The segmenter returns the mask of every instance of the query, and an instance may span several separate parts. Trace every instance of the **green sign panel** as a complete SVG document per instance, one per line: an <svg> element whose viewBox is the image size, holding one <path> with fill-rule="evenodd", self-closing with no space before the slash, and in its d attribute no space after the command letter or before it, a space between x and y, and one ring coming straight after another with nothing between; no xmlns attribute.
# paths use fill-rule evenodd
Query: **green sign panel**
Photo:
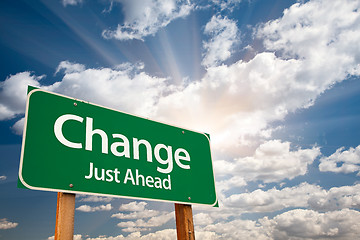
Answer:
<svg viewBox="0 0 360 240"><path fill-rule="evenodd" d="M29 92L28 97L19 175L19 179L26 188L37 190L79 193L136 198L184 203L215 205L217 201L211 156L209 138L206 134L200 133L131 115L111 109L39 89L35 89Z"/></svg>

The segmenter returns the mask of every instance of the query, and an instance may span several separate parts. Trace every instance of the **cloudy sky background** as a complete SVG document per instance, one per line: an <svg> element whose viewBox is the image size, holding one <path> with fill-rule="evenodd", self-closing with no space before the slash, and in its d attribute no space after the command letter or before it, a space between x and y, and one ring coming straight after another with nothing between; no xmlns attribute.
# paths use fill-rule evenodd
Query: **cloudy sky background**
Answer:
<svg viewBox="0 0 360 240"><path fill-rule="evenodd" d="M196 237L201 239L355 239L360 233L360 139L360 0L316 0L304 1L258 0L201 1L113 0L13 1L5 0L0 2L0 46L1 50L0 93L0 239L51 239L55 231L56 193L16 189L27 84L120 110L211 134L213 161L220 208L193 206ZM176 235L173 204L89 196L78 196L76 200L75 225L75 239L174 239Z"/></svg>

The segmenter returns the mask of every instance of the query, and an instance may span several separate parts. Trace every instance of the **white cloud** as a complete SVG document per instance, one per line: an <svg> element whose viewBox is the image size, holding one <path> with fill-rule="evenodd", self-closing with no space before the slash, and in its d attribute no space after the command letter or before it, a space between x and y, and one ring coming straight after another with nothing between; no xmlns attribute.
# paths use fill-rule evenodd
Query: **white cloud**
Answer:
<svg viewBox="0 0 360 240"><path fill-rule="evenodd" d="M176 230L174 229L167 229L159 231L158 231L154 233L150 233L146 235L140 237L139 239L142 240L171 240L176 239Z"/></svg>
<svg viewBox="0 0 360 240"><path fill-rule="evenodd" d="M349 73L356 74L360 50L353 47L360 41L359 20L354 11L354 2L341 1L337 11L330 9L332 14L326 14L322 11L311 10L316 8L325 9L330 8L334 4L324 4L321 0L302 4L298 3L284 13L283 17L257 28L257 36L265 39L265 45L268 50L276 50L280 53L265 52L257 54L253 59L247 62L240 61L228 66L209 67L204 77L199 81L177 88L167 83L166 79L153 77L143 72L135 71L129 72L129 68L117 70L108 68L97 69L87 68L66 61L59 64L59 69L63 69L65 73L62 81L44 88L88 101L133 113L151 117L194 129L211 133L213 148L217 154L226 153L229 158L239 158L239 154L250 153L259 143L261 138L269 138L273 130L269 124L276 120L283 120L287 113L310 106L319 95L338 81L342 81ZM0 119L9 119L24 112L26 86L28 81L39 87L41 77L34 76L26 71L9 77L1 85ZM291 35L295 30L298 37L313 30L317 34L314 44L301 43ZM354 44L342 44L342 39L350 32L354 34L344 42L354 41ZM333 25L334 30L324 23L331 23L336 21L340 22ZM295 46L303 49L294 55ZM299 20L300 24L295 24L294 20ZM304 18L310 23L305 25Z"/></svg>
<svg viewBox="0 0 360 240"><path fill-rule="evenodd" d="M219 6L221 10L226 10L233 11L236 6L243 1L241 0L229 0L225 1L219 0L212 0L213 3Z"/></svg>
<svg viewBox="0 0 360 240"><path fill-rule="evenodd" d="M257 223L256 221L235 219L237 220L225 222L219 222L215 224L211 224L204 227L195 229L195 235L197 231L209 234L216 235L213 239L217 239L238 240L240 235L242 239L249 239L270 240L271 238L264 227Z"/></svg>
<svg viewBox="0 0 360 240"><path fill-rule="evenodd" d="M117 70L106 68L100 69L88 69L78 72L74 72L66 74L61 82L54 83L53 85L48 87L49 90L61 93L65 93L70 96L76 97L85 100L122 110L126 112L131 112L137 114L147 115L151 113L158 98L162 97L162 91L165 90L165 79L152 77L143 72L130 72L127 70Z"/></svg>
<svg viewBox="0 0 360 240"><path fill-rule="evenodd" d="M98 69L84 69L83 65L65 61L60 63L57 71L64 70L65 75L61 81L48 86L41 85L39 81L45 76L35 76L28 72L23 72L12 75L2 82L0 82L0 120L6 120L14 118L19 115L23 115L25 111L27 86L30 85L74 97L100 104L127 112L131 112L136 114L147 115L154 111L154 106L157 101L162 95L163 91L169 89L165 84L166 79L153 77L143 72L138 72L137 68L129 64L127 68L115 69L106 68ZM14 125L13 130L21 135L23 126L24 120L21 120Z"/></svg>
<svg viewBox="0 0 360 240"><path fill-rule="evenodd" d="M30 72L22 72L14 75L10 75L6 80L0 83L0 120L6 120L11 119L20 114L24 114L26 102L27 94L26 96L27 90L27 86L30 85L37 87L41 86L39 82L44 76L35 76Z"/></svg>
<svg viewBox="0 0 360 240"><path fill-rule="evenodd" d="M139 229L142 231L147 231L150 229L149 228L162 226L163 225L172 219L174 219L174 212L170 212L170 213L165 212L157 216L151 217L151 218L147 220L139 219L135 221L129 221L121 222L116 225L119 227L124 228L123 231L127 231L130 232L134 230L135 231L139 231Z"/></svg>
<svg viewBox="0 0 360 240"><path fill-rule="evenodd" d="M67 5L71 5L74 6L82 3L84 1L82 0L62 0L62 3L65 8Z"/></svg>
<svg viewBox="0 0 360 240"><path fill-rule="evenodd" d="M120 211L144 211L147 204L146 202L141 202L133 201L135 202L131 202L127 204L122 204L119 208Z"/></svg>
<svg viewBox="0 0 360 240"><path fill-rule="evenodd" d="M300 79L311 77L312 81L307 83L309 88L317 87L321 92L332 84L345 78L349 74L359 75L360 65L359 66L360 53L359 49L355 47L360 39L360 18L358 11L360 4L358 1L349 0L341 1L334 1L330 5L328 1L320 0L314 0L303 3L297 3L285 10L282 18L264 24L258 31L258 36L264 39L264 43L267 49L277 51L285 58L295 58L304 61L306 64L299 72Z"/></svg>
<svg viewBox="0 0 360 240"><path fill-rule="evenodd" d="M257 145L255 139L270 137L273 129L269 127L269 123L278 120L283 120L288 113L311 106L318 96L338 82L343 81L350 74L356 74L359 67L360 50L353 47L360 41L360 30L359 17L354 6L355 2L343 1L338 1L334 4L328 4L324 1L315 1L315 3L296 4L285 13L284 17L258 27L256 31L258 37L264 39L267 52L258 53L254 58L247 62L240 61L228 66L223 65L208 68L206 74L200 81L191 83L185 87L169 95L160 98L157 106L156 117L171 121L175 121L180 125L188 125L195 129L212 133L213 146L219 154L221 150L231 157L242 152L245 145L250 146ZM314 43L302 42L298 44L298 39L309 32L319 33L314 37ZM307 18L311 23L307 25L302 21ZM305 49L294 54L289 54L299 49ZM352 37L342 40L352 32ZM325 10L331 7L331 15ZM320 34L331 30L331 34ZM334 23L339 20L339 24Z"/></svg>
<svg viewBox="0 0 360 240"><path fill-rule="evenodd" d="M62 70L64 70L65 74L75 73L77 72L81 72L85 70L85 66L81 64L76 63L72 63L68 61L61 61L56 70L55 74L59 73Z"/></svg>
<svg viewBox="0 0 360 240"><path fill-rule="evenodd" d="M222 240L220 239L237 240L240 235L242 239L270 240L274 239L281 240L289 239L296 240L323 239L348 240L356 239L360 232L360 214L358 211L347 209L322 213L313 210L295 209L278 215L271 219L265 217L257 221L236 219L235 220L220 222L212 224L210 223L205 226L196 226L195 233L197 239ZM148 240L153 240L157 239L168 240L177 238L175 229L166 229L141 236L140 232L134 232L125 237L121 235L113 237L107 237L87 238L87 240L131 240L135 239Z"/></svg>
<svg viewBox="0 0 360 240"><path fill-rule="evenodd" d="M103 197L91 195L85 197L84 197L83 198L82 196L80 200L78 201L83 202L110 202L114 199L110 197Z"/></svg>
<svg viewBox="0 0 360 240"><path fill-rule="evenodd" d="M278 215L271 219L265 217L256 221L238 219L226 222L220 222L215 224L211 224L197 229L196 231L209 234L214 239L225 239L232 240L239 239L240 235L242 239L281 240L290 239L295 240L324 239L350 240L355 238L359 235L360 231L359 225L360 215L358 211L346 209L331 212L321 213L312 210L296 209Z"/></svg>
<svg viewBox="0 0 360 240"><path fill-rule="evenodd" d="M197 226L201 226L213 224L213 219L209 214L205 213L198 213L193 216L194 225Z"/></svg>
<svg viewBox="0 0 360 240"><path fill-rule="evenodd" d="M65 94L74 97L122 110L126 112L130 112L143 115L148 115L154 110L154 106L157 100L162 94L166 87L165 82L166 79L152 77L142 72L137 72L132 67L129 69L115 70L107 68L99 69L83 69L76 64L74 68L70 62L65 63L61 62L58 69L64 69L65 75L62 81L49 86L41 86L39 82L44 76L34 76L29 72L24 72L8 77L5 81L0 83L0 120L6 120L24 114L26 102L27 85L30 85L43 88L43 89ZM24 120L20 119L13 127L14 132L21 134L23 126ZM138 96L141 92L141 98Z"/></svg>
<svg viewBox="0 0 360 240"><path fill-rule="evenodd" d="M214 162L216 174L218 169L220 170L219 174L230 174L236 176L241 176L238 181L243 185L242 181L252 181L261 180L266 183L271 182L278 182L284 179L292 179L298 176L306 174L307 172L308 165L312 164L315 159L320 155L320 148L314 147L311 149L299 149L291 151L289 142L282 142L278 140L270 140L260 145L256 150L253 156L251 156L235 159L235 161L229 162L224 161ZM221 167L225 162L225 166L231 166L231 168L226 171ZM231 185L231 182L227 183Z"/></svg>
<svg viewBox="0 0 360 240"><path fill-rule="evenodd" d="M235 194L228 197L223 203L228 207L235 207L237 210L247 212L271 212L280 210L291 207L308 207L308 201L312 194L316 194L316 192L320 192L322 189L318 186L317 186L304 183L298 186L290 188L286 188L279 190L275 188L265 191L258 189L250 193Z"/></svg>
<svg viewBox="0 0 360 240"><path fill-rule="evenodd" d="M127 228L123 228L122 231L127 232L132 232L130 233L137 232L150 231L151 229L152 228L138 227L125 227Z"/></svg>
<svg viewBox="0 0 360 240"><path fill-rule="evenodd" d="M324 212L345 209L360 209L360 184L350 186L334 187L328 190L317 185L305 183L302 183L296 186L279 189L275 188L267 190L258 189L251 192L240 193L235 189L231 189L231 193L228 197L220 193L220 208L209 208L194 206L194 211L201 211L200 215L196 216L197 224L204 226L203 222L211 222L216 223L222 220L238 219L242 214L246 213L250 214L255 213L267 213L283 211L295 208L305 208L317 211Z"/></svg>
<svg viewBox="0 0 360 240"><path fill-rule="evenodd" d="M320 148L314 147L311 149L298 149L295 151L290 151L290 142L281 142L278 140L271 140L260 145L256 150L254 156L236 159L236 168L235 172L237 172L247 180L261 180L265 182L277 182L286 179L292 179L298 176L306 174L308 165L312 164L316 157L320 155Z"/></svg>
<svg viewBox="0 0 360 240"><path fill-rule="evenodd" d="M77 208L76 209L76 210L84 212L88 212L105 211L109 211L113 208L112 207L110 203L106 205L103 205L92 207L88 205L82 205Z"/></svg>
<svg viewBox="0 0 360 240"><path fill-rule="evenodd" d="M336 210L344 208L349 208L360 209L360 184L353 185L355 186L350 186L334 187L327 191L323 190L322 191L314 192L310 194L310 198L308 200L309 208L319 211L327 211Z"/></svg>
<svg viewBox="0 0 360 240"><path fill-rule="evenodd" d="M0 177L0 181L3 181L7 179L7 177L3 175L1 176Z"/></svg>
<svg viewBox="0 0 360 240"><path fill-rule="evenodd" d="M153 227L157 227L161 226L166 223L170 220L174 218L174 212L161 212L156 210L152 210L146 209L147 202L139 202L135 201L127 204L122 204L119 208L120 211L126 211L131 213L120 213L114 214L110 217L121 219L137 219L133 221L124 221L117 224L117 226L123 228L122 230L126 232L134 232L149 231Z"/></svg>
<svg viewBox="0 0 360 240"><path fill-rule="evenodd" d="M311 106L317 97L336 82L344 80L349 73L356 74L360 50L352 47L360 40L360 34L358 21L353 12L353 3L347 2L338 6L339 10L325 15L323 11L313 11L308 15L309 8L318 7L330 8L319 1L314 1L318 4L296 4L285 13L284 17L259 27L257 31L257 36L265 39L265 45L268 51L278 50L277 54L270 52L259 53L254 58L247 62L239 61L229 66L223 65L215 67L209 67L204 77L200 80L177 88L167 83L165 79L152 77L145 73L105 68L101 69L86 69L82 71L80 67L73 67L79 72L72 72L73 66L69 63L60 66L66 70L62 81L48 87L51 90L89 101L123 110L127 112L148 116L178 125L211 133L213 147L217 155L225 152L228 158L239 158L240 154L250 153L265 138L269 138L273 130L269 123L278 120L283 120L286 115L299 109ZM317 44L305 44L298 46L308 50L290 54L298 43L296 38L291 38L292 30L296 29L296 36L301 36L314 29L315 32L330 31L328 25L316 23L331 22L344 18L348 21L346 27L339 27L334 23L336 29L329 34L320 35L315 39ZM313 24L307 25L301 24L294 29L293 19L308 19ZM354 44L343 45L341 39L351 32L355 34L346 41L354 41ZM20 100L9 99L2 109L9 109L9 104ZM0 109L2 115L8 115L5 110ZM286 44L281 44L281 39L286 39ZM278 28L283 34L278 36ZM340 20L341 26L345 20ZM140 91L142 97L138 98ZM66 73L68 68L71 73Z"/></svg>
<svg viewBox="0 0 360 240"><path fill-rule="evenodd" d="M0 229L4 229L3 230L7 229L11 229L17 227L18 223L11 222L6 219L7 218L4 218L0 219Z"/></svg>
<svg viewBox="0 0 360 240"><path fill-rule="evenodd" d="M204 31L205 34L210 35L210 39L202 44L205 50L204 59L203 57L202 63L205 67L216 66L228 59L231 55L233 46L239 42L238 29L236 25L236 22L226 17L217 16L213 16L210 21L206 25Z"/></svg>
<svg viewBox="0 0 360 240"><path fill-rule="evenodd" d="M73 240L82 240L82 236L80 234L76 234L73 236Z"/></svg>
<svg viewBox="0 0 360 240"><path fill-rule="evenodd" d="M125 16L125 20L123 24L119 24L116 30L107 30L103 31L103 37L110 39L113 38L120 40L129 40L136 39L143 40L146 36L155 34L160 29L167 26L172 21L178 18L187 16L193 8L187 1L165 0L149 0L145 1L141 0L118 0L123 6L123 11Z"/></svg>
<svg viewBox="0 0 360 240"><path fill-rule="evenodd" d="M110 237L105 236L94 238L87 238L87 240L171 240L176 239L176 230L174 229L166 229L155 232L147 234L142 236L140 232L134 232L130 234L125 237L123 235L113 236L115 237L109 236Z"/></svg>
<svg viewBox="0 0 360 240"><path fill-rule="evenodd" d="M360 165L360 145L355 148L349 148L349 150L345 150L344 146L338 149L337 149L335 153L328 157L323 157L320 159L319 170L324 172L347 173L358 172L358 176L359 175Z"/></svg>
<svg viewBox="0 0 360 240"><path fill-rule="evenodd" d="M148 218L153 217L159 215L160 212L155 210L151 210L145 209L141 211L137 211L126 214L122 213L113 214L111 217L114 217L120 219L133 219Z"/></svg>
<svg viewBox="0 0 360 240"><path fill-rule="evenodd" d="M271 132L267 129L269 122L283 119L288 110L295 110L301 107L308 101L301 89L296 89L299 93L295 95L295 90L290 86L297 68L297 63L278 59L271 53L258 54L254 59L247 63L240 61L230 66L221 66L209 68L201 81L189 84L186 88L159 99L157 106L157 117L162 117L182 125L188 125L195 129L211 133L217 138L212 138L215 147L230 153L241 145L249 145L253 136L264 137L269 137ZM286 79L290 83L285 83L282 79Z"/></svg>
<svg viewBox="0 0 360 240"><path fill-rule="evenodd" d="M73 240L82 240L83 239L81 234L77 234L73 235ZM48 236L48 240L53 240L56 238L53 236L49 237Z"/></svg>
<svg viewBox="0 0 360 240"><path fill-rule="evenodd" d="M26 118L22 118L16 122L11 128L15 134L20 135L22 135L24 129L25 119Z"/></svg>
<svg viewBox="0 0 360 240"><path fill-rule="evenodd" d="M300 208L298 207L310 208L319 211L331 211L346 208L360 208L360 196L359 192L360 188L360 184L352 186L334 187L327 191L319 186L306 183L303 183L299 185L289 188L284 188L280 190L275 188L265 191L258 189L250 193L234 194L225 199L223 203L226 207L230 207L234 211L234 207L239 212L272 212L282 210L288 208Z"/></svg>
<svg viewBox="0 0 360 240"><path fill-rule="evenodd" d="M311 210L296 209L279 215L270 220L263 219L263 224L269 225L272 230L272 237L279 240L286 239L336 239L353 239L358 237L360 233L360 214L358 211L346 209L332 212L321 213Z"/></svg>
<svg viewBox="0 0 360 240"><path fill-rule="evenodd" d="M230 177L229 179L218 181L216 183L216 188L218 192L222 192L239 187L242 187L247 185L247 183L243 177L235 175L235 176ZM216 161L214 165L215 165L215 173L219 172L218 171L218 167L220 167L226 161ZM228 169L227 172L223 172L227 175L231 174L231 170ZM230 165L232 164L225 164L225 166Z"/></svg>

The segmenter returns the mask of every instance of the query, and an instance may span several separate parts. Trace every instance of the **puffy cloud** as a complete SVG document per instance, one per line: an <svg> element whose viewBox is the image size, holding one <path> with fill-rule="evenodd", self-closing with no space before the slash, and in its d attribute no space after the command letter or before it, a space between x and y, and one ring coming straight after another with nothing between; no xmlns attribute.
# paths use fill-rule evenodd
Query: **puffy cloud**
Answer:
<svg viewBox="0 0 360 240"><path fill-rule="evenodd" d="M238 181L240 184L239 186L243 185L243 180L248 181L252 181L261 180L266 183L271 182L278 182L284 179L292 179L298 176L306 174L308 165L312 164L315 159L320 155L320 148L314 147L311 149L299 149L291 151L289 142L282 142L278 140L270 140L260 145L255 151L254 155L242 158L235 159L234 162L219 161L214 163L215 167L215 173L219 165L225 164L225 166L229 166L229 170L225 171L219 166L220 170L219 174L230 174L234 176L241 176ZM226 184L235 184L231 181ZM227 189L225 186L223 189Z"/></svg>
<svg viewBox="0 0 360 240"><path fill-rule="evenodd" d="M24 117L22 118L15 123L11 128L14 133L18 135L22 135L24 129L25 119Z"/></svg>
<svg viewBox="0 0 360 240"><path fill-rule="evenodd" d="M113 236L115 237L109 236L103 236L95 238L87 238L87 240L171 240L176 239L176 233L175 229L164 229L166 230L161 230L156 232L143 235L142 236L140 232L135 232L131 233L125 237L123 235Z"/></svg>
<svg viewBox="0 0 360 240"><path fill-rule="evenodd" d="M199 239L214 240L218 239L218 238L215 232L209 232L199 231L195 231L195 239Z"/></svg>
<svg viewBox="0 0 360 240"><path fill-rule="evenodd" d="M263 219L263 224L269 225L272 230L272 237L275 239L317 239L353 239L359 236L360 232L360 214L358 211L346 209L332 212L320 213L312 210L297 209L281 214L268 221L269 220Z"/></svg>
<svg viewBox="0 0 360 240"><path fill-rule="evenodd" d="M135 221L127 221L118 223L117 226L121 227L126 232L134 232L149 231L153 227L157 227L161 226L166 223L170 220L174 218L174 212L161 212L156 210L152 210L146 209L147 202L139 202L135 201L127 204L122 204L119 208L120 211L124 211L131 212L126 214L122 213L113 214L111 217L122 219L138 219Z"/></svg>
<svg viewBox="0 0 360 240"><path fill-rule="evenodd" d="M306 90L300 88L295 89L292 85L296 71L300 64L297 60L289 61L279 59L272 53L261 53L249 62L240 61L229 66L224 65L207 69L205 76L198 82L193 82L183 89L158 99L156 116L175 121L179 124L191 126L196 129L202 129L213 134L216 138L212 138L215 147L231 152L240 145L250 145L254 136L261 137L269 137L271 133L267 127L271 121L283 119L289 110L293 111L306 105L309 100L306 96Z"/></svg>
<svg viewBox="0 0 360 240"><path fill-rule="evenodd" d="M265 239L269 240L272 238L268 236L268 234L265 228L255 221L249 220L244 220L236 219L236 220L225 222L220 222L215 224L211 224L204 227L195 229L195 235L197 231L204 233L206 233L214 238L211 239L221 239L234 240L239 239L239 236L241 236L241 239L256 239L265 240Z"/></svg>
<svg viewBox="0 0 360 240"><path fill-rule="evenodd" d="M281 240L289 239L298 240L321 239L337 239L341 240L348 239L348 240L356 238L360 232L359 223L360 217L360 213L354 210L344 209L337 211L322 213L317 212L313 210L295 209L276 216L272 219L265 217L257 221L236 219L231 221L223 222L219 222L215 224L211 224L197 229L196 231L201 232L202 234L206 233L214 239L239 239L239 235L243 239L256 239L269 240L276 239Z"/></svg>
<svg viewBox="0 0 360 240"><path fill-rule="evenodd" d="M62 3L65 8L67 5L71 5L74 6L82 3L84 1L82 0L62 0Z"/></svg>
<svg viewBox="0 0 360 240"><path fill-rule="evenodd" d="M140 114L147 115L151 113L158 98L160 98L166 87L165 80L167 79L152 77L143 72L133 71L133 68L121 69L112 69L108 68L96 69L89 69L83 70L71 67L71 65L63 66L65 69L65 75L62 81L54 84L48 87L49 90L75 97L125 111ZM138 97L140 93L142 97ZM66 72L71 71L70 74Z"/></svg>
<svg viewBox="0 0 360 240"><path fill-rule="evenodd" d="M187 16L193 8L187 1L165 0L150 0L146 1L138 0L117 0L122 4L125 17L125 20L123 24L119 24L116 30L104 30L102 36L109 39L114 38L120 40L129 40L136 39L143 40L146 36L155 34L160 29L167 26L172 21L178 18Z"/></svg>
<svg viewBox="0 0 360 240"><path fill-rule="evenodd" d="M319 186L312 185L304 183L299 186L294 187L290 188L286 188L279 190L275 188L265 191L258 189L250 193L236 194L232 195L225 200L224 204L229 207L236 207L239 211L250 212L271 212L280 210L291 207L308 207L308 201L311 195L322 190Z"/></svg>
<svg viewBox="0 0 360 240"><path fill-rule="evenodd" d="M92 207L88 205L82 205L77 208L76 209L76 210L84 212L88 212L105 211L109 211L113 208L112 207L110 203L106 205L103 205Z"/></svg>
<svg viewBox="0 0 360 240"><path fill-rule="evenodd" d="M110 202L114 199L110 197L103 197L90 195L85 197L80 197L79 203L80 202Z"/></svg>
<svg viewBox="0 0 360 240"><path fill-rule="evenodd" d="M122 204L119 208L120 211L144 211L147 204L146 202L141 202L133 201L135 202L131 202L127 204Z"/></svg>
<svg viewBox="0 0 360 240"><path fill-rule="evenodd" d="M194 206L195 213L199 211L201 214L195 218L199 223L196 223L202 225L201 222L211 222L215 223L221 220L237 219L244 213L252 214L253 213L267 213L283 211L295 208L305 208L323 212L330 211L339 210L347 208L354 209L360 209L360 184L350 186L334 187L328 190L317 185L305 183L298 184L300 185L280 189L274 188L267 190L258 189L251 192L247 192L239 194L237 189L232 189L229 191L230 195L219 194L220 208L207 208L199 206Z"/></svg>
<svg viewBox="0 0 360 240"><path fill-rule="evenodd" d="M360 165L360 145L355 148L349 148L349 150L343 150L346 148L342 147L338 149L337 149L335 153L328 157L323 157L320 159L319 170L325 172L347 173L358 172L358 176L359 175Z"/></svg>
<svg viewBox="0 0 360 240"><path fill-rule="evenodd" d="M221 240L221 239L238 240L240 235L242 239L253 239L268 240L277 239L281 240L289 239L298 240L321 239L330 239L347 240L356 239L360 232L360 214L358 211L347 209L322 213L313 210L295 209L278 215L271 219L265 217L257 221L236 219L235 220L218 222L212 224L210 223L205 226L197 226L195 230L196 238L198 239ZM140 232L134 232L125 237L122 235L111 237L104 236L95 238L87 238L87 240L128 240L139 239L152 240L157 239L168 240L177 238L175 229L166 229L141 236Z"/></svg>
<svg viewBox="0 0 360 240"><path fill-rule="evenodd" d="M290 142L281 142L278 140L271 140L259 146L256 150L254 156L241 158L236 160L236 171L247 180L262 180L265 182L273 182L280 181L284 179L292 179L296 177L307 173L307 166L313 163L316 157L320 155L320 148L314 147L311 149L298 149L295 151L290 151Z"/></svg>
<svg viewBox="0 0 360 240"><path fill-rule="evenodd" d="M76 73L76 72L80 72L85 70L85 66L81 64L76 63L72 63L68 61L61 61L56 70L55 74L59 73L62 70L64 70L65 74Z"/></svg>
<svg viewBox="0 0 360 240"><path fill-rule="evenodd" d="M239 61L228 66L224 65L208 68L206 74L200 81L194 82L175 92L160 98L157 107L156 116L164 118L191 126L196 129L202 129L213 134L213 146L219 150L224 149L228 155L232 151L239 152L239 145L251 145L254 138L271 136L270 123L276 120L283 120L288 113L311 106L320 94L332 87L334 83L344 80L350 74L357 74L356 70L359 66L360 49L353 49L360 40L359 17L356 10L356 2L344 1L339 1L335 4L326 4L326 1L312 1L302 4L298 3L284 13L284 17L258 27L256 31L259 38L264 39L266 52L258 53L254 58L247 62ZM315 44L306 42L298 43L304 34L313 31L319 34L314 38ZM354 34L348 37L344 45L342 39L350 33ZM290 54L289 53L295 51L298 47L306 50ZM306 25L302 19L308 19L312 24ZM330 30L332 34L321 34ZM325 9L331 8L331 15ZM342 22L348 23L343 27ZM355 41L351 45L348 41ZM334 27L329 27L332 22Z"/></svg>
<svg viewBox="0 0 360 240"><path fill-rule="evenodd" d="M306 183L303 183L299 185L289 188L284 188L280 190L275 188L265 191L258 189L250 193L234 194L226 198L223 202L225 208L230 208L229 211L234 211L239 213L246 212L271 212L283 210L289 208L310 208L319 211L331 211L346 208L360 208L360 196L359 192L360 188L360 184L352 186L334 187L328 190L323 189L319 186Z"/></svg>
<svg viewBox="0 0 360 240"><path fill-rule="evenodd" d="M360 50L355 48L356 44L360 39L360 17L358 13L360 5L358 1L351 0L341 1L335 1L331 4L324 0L314 0L303 3L297 3L284 11L283 17L266 23L258 30L258 36L264 39L264 43L267 49L277 51L285 58L293 58L301 60L307 63L298 74L300 78L312 78L311 82L308 82L308 88L317 87L321 92L332 84L343 79L349 74L359 75L360 71Z"/></svg>
<svg viewBox="0 0 360 240"><path fill-rule="evenodd" d="M331 8L333 4L326 4L321 1L314 1L295 5L285 12L283 17L258 27L256 31L258 37L263 39L267 52L258 53L254 58L247 62L239 61L233 64L209 67L203 78L177 88L160 78L152 77L144 72L105 68L99 69L86 69L68 62L60 63L59 68L64 70L65 74L61 82L48 86L48 89L78 98L141 115L145 115L189 128L211 133L213 146L217 153L227 153L229 158L235 158L248 147L254 148L259 142L259 138L269 138L273 130L269 123L278 120L283 120L288 113L312 105L317 97L335 83L343 80L350 74L357 74L360 50L354 47L360 40L359 24L354 2L342 1L336 11L330 9L332 14L326 14L322 11L310 10L318 7L322 9ZM295 37L313 31L317 33L314 44L306 44L291 35L296 31ZM21 101L9 98L0 108L0 116L14 117L6 111L12 108L8 105ZM295 47L301 47L305 50L293 54ZM344 45L342 39L350 33L354 33L351 38L346 38ZM331 29L325 23L335 23ZM319 34L331 30L331 34ZM299 20L301 24L295 24L295 20ZM306 25L304 19L311 23ZM130 4L140 4L136 1ZM140 91L142 98L138 97ZM354 41L353 45L348 41Z"/></svg>
<svg viewBox="0 0 360 240"><path fill-rule="evenodd" d="M0 220L0 229L9 229L17 227L18 223L11 222L9 221L5 218L1 219Z"/></svg>
<svg viewBox="0 0 360 240"><path fill-rule="evenodd" d="M5 120L14 118L19 115L23 115L25 111L27 86L30 85L74 97L100 104L127 112L131 112L136 114L147 115L154 111L154 106L164 91L169 90L165 83L166 79L153 77L143 72L139 72L136 67L129 65L113 69L108 68L96 69L84 69L83 65L65 61L60 63L57 71L63 70L65 74L62 80L51 85L43 86L39 81L45 76L35 76L28 72L18 73L7 78L4 82L0 82L0 120ZM24 120L19 120L12 129L17 133L22 133ZM141 92L141 98L138 96Z"/></svg>
<svg viewBox="0 0 360 240"><path fill-rule="evenodd" d="M127 232L138 231L147 231L152 227L158 227L163 225L172 219L174 219L174 212L170 212L170 213L165 212L157 216L151 217L151 218L147 220L139 219L135 221L131 221L121 222L116 225L119 227L124 228L123 231L129 231Z"/></svg>
<svg viewBox="0 0 360 240"><path fill-rule="evenodd" d="M205 213L198 213L193 216L194 225L197 226L202 226L206 225L213 224L213 219L209 214Z"/></svg>
<svg viewBox="0 0 360 240"><path fill-rule="evenodd" d="M320 211L325 211L336 210L344 208L351 208L360 209L360 184L353 185L355 186L350 186L334 187L327 191L324 190L316 192L311 193L308 202L310 208Z"/></svg>
<svg viewBox="0 0 360 240"><path fill-rule="evenodd" d="M154 233L150 233L146 235L140 237L139 239L142 240L155 240L159 239L164 240L171 240L176 239L176 230L174 229L166 229L164 230L158 231Z"/></svg>
<svg viewBox="0 0 360 240"><path fill-rule="evenodd" d="M160 212L155 210L151 210L145 209L141 211L136 211L128 214L120 213L114 214L110 217L114 217L120 219L131 219L148 218L153 217L159 215Z"/></svg>
<svg viewBox="0 0 360 240"><path fill-rule="evenodd" d="M239 42L238 29L236 25L236 22L226 17L217 16L213 16L210 21L206 25L204 31L205 34L210 35L210 39L202 44L205 50L204 59L203 57L202 63L205 67L214 66L218 65L229 58L231 56L232 50L235 44Z"/></svg>
<svg viewBox="0 0 360 240"><path fill-rule="evenodd" d="M219 6L221 10L228 10L233 11L236 6L237 8L237 5L243 1L241 0L229 0L225 1L219 0L212 0L213 4L214 4Z"/></svg>
<svg viewBox="0 0 360 240"><path fill-rule="evenodd" d="M7 179L7 177L3 175L1 176L0 177L0 181L3 181Z"/></svg>
<svg viewBox="0 0 360 240"><path fill-rule="evenodd" d="M88 196L84 197L81 197L79 201L82 202L110 202L114 199L110 197L103 197L91 195Z"/></svg>
<svg viewBox="0 0 360 240"><path fill-rule="evenodd" d="M288 113L311 106L318 96L338 82L343 81L350 74L358 74L360 50L353 47L360 41L359 16L357 9L358 3L353 1L338 1L334 4L328 4L324 1L310 1L302 4L298 3L285 12L283 17L260 26L256 30L256 36L264 40L265 52L258 53L254 58L247 62L239 61L228 66L224 65L208 68L206 73L200 81L193 82L174 92L159 99L156 110L156 118L162 118L166 121L174 121L179 125L189 126L213 134L212 143L217 153L224 152L231 158L243 152L245 146L257 146L256 139L270 137L273 130L269 125L272 121L283 120ZM315 43L301 42L297 41L310 32L318 33L314 38L309 38ZM305 50L292 54L298 48ZM304 19L308 20L312 24L305 24ZM352 36L342 40L352 32ZM330 31L331 34L320 34ZM329 15L327 9L332 13Z"/></svg>
<svg viewBox="0 0 360 240"><path fill-rule="evenodd" d="M22 72L14 75L10 75L6 80L0 83L0 120L5 120L13 118L19 114L24 114L26 102L26 98L27 86L30 85L37 87L41 86L39 82L44 76L35 76L30 72Z"/></svg>
<svg viewBox="0 0 360 240"><path fill-rule="evenodd" d="M216 188L218 192L224 192L230 189L233 189L238 187L242 187L247 185L247 183L243 177L235 175L228 179L219 181L216 182ZM217 173L218 166L221 166L224 161L216 161L214 165L215 165L215 170ZM225 171L224 173L229 174L231 173L231 169L233 168L229 168L226 173ZM228 164L226 165L230 165L232 164Z"/></svg>
<svg viewBox="0 0 360 240"><path fill-rule="evenodd" d="M73 240L83 240L82 235L80 234L76 234L73 236ZM56 237L52 236L47 239L49 240L54 240L55 238Z"/></svg>

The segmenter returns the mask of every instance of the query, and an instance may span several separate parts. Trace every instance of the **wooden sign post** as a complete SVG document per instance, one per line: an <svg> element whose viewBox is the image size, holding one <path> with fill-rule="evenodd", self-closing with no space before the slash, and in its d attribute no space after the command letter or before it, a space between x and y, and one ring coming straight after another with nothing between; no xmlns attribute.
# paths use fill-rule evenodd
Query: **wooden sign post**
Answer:
<svg viewBox="0 0 360 240"><path fill-rule="evenodd" d="M180 240L195 240L195 236L193 220L192 209L191 205L181 204L179 204L175 203L175 213L176 219L177 239Z"/></svg>
<svg viewBox="0 0 360 240"><path fill-rule="evenodd" d="M73 240L74 230L74 223L75 201L75 194L58 192L57 201L56 225L55 228L55 240Z"/></svg>

